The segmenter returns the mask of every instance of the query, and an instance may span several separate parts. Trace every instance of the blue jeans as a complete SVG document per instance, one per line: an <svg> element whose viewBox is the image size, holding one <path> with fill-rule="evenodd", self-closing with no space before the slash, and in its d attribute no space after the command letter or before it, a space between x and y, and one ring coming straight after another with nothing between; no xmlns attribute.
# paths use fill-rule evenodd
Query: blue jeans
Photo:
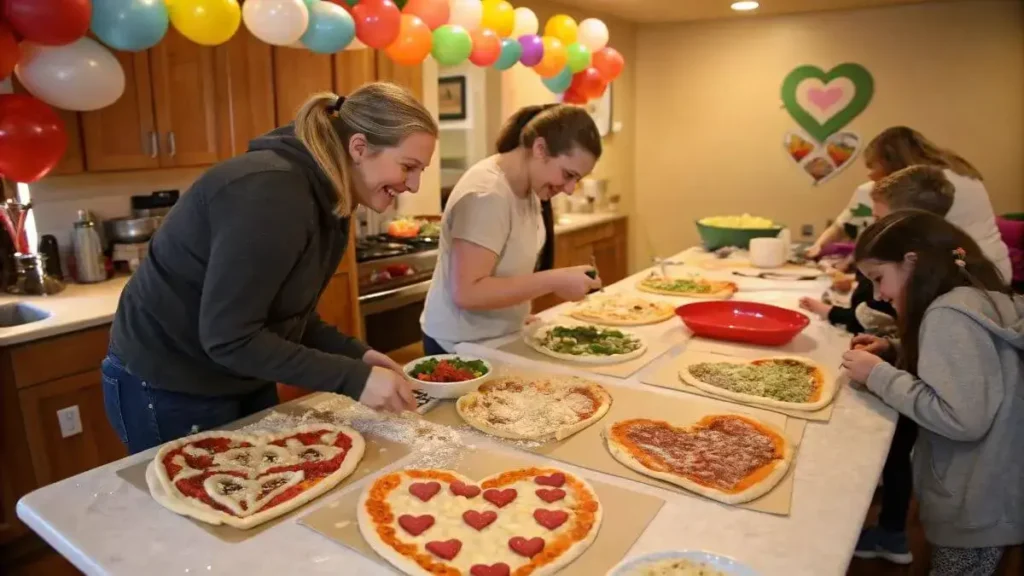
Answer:
<svg viewBox="0 0 1024 576"><path fill-rule="evenodd" d="M116 356L110 354L104 360L101 367L103 383L105 410L113 428L130 453L134 454L196 432L213 429L278 404L276 385L269 384L249 394L223 397L207 397L155 389L147 382L130 373Z"/></svg>
<svg viewBox="0 0 1024 576"><path fill-rule="evenodd" d="M422 343L425 356L443 355L448 353L436 340L424 333L422 336Z"/></svg>

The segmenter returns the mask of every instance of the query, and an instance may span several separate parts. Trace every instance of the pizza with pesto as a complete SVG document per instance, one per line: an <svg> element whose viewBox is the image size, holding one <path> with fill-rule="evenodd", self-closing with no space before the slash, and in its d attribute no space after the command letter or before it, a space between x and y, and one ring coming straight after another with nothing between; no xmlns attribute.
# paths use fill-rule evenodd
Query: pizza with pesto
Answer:
<svg viewBox="0 0 1024 576"><path fill-rule="evenodd" d="M640 357L646 352L647 346L637 334L623 330L586 324L549 324L530 327L524 334L524 342L542 354L563 360L589 364L612 364L624 362Z"/></svg>
<svg viewBox="0 0 1024 576"><path fill-rule="evenodd" d="M734 282L708 280L696 276L688 277L672 277L653 273L640 281L637 286L638 290L645 292L663 295L709 299L729 299L737 290L737 286Z"/></svg>
<svg viewBox="0 0 1024 576"><path fill-rule="evenodd" d="M820 410L832 402L836 391L836 382L822 367L807 358L784 356L749 360L722 356L718 361L708 361L707 357L686 361L680 372L680 377L685 383L711 395L743 403L795 410L810 411Z"/></svg>

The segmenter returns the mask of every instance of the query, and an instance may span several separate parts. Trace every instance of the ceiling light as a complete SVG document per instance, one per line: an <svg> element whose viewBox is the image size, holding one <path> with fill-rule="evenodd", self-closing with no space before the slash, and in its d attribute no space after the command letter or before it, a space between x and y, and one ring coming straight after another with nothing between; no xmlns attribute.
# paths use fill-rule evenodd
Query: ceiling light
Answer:
<svg viewBox="0 0 1024 576"><path fill-rule="evenodd" d="M759 7L759 3L757 1L749 0L745 0L731 3L731 8L736 11L751 11L756 9Z"/></svg>

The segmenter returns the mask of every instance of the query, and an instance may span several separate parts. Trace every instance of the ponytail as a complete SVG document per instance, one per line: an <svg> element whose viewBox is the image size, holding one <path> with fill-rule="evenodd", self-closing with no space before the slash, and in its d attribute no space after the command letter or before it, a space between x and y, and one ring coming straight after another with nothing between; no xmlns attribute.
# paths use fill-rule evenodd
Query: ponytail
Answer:
<svg viewBox="0 0 1024 576"><path fill-rule="evenodd" d="M498 153L507 153L518 148L521 144L524 128L535 118L542 112L557 106L559 104L548 104L544 105L532 105L521 108L510 117L502 127L496 142L496 149Z"/></svg>
<svg viewBox="0 0 1024 576"><path fill-rule="evenodd" d="M331 116L339 96L325 92L313 95L300 109L296 116L295 129L297 137L306 147L319 167L327 177L335 191L337 203L334 212L340 216L352 213L352 202L348 187L348 155L345 146L334 127Z"/></svg>

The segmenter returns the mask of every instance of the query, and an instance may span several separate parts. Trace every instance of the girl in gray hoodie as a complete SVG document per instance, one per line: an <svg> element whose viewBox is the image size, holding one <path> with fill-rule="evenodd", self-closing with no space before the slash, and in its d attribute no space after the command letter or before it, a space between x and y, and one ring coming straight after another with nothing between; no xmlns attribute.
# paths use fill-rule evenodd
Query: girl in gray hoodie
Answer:
<svg viewBox="0 0 1024 576"><path fill-rule="evenodd" d="M843 362L853 381L862 383L886 403L921 426L914 452L914 485L925 535L932 547L932 576L987 576L995 573L1005 547L1024 543L1024 458L1019 447L1024 444L1024 300L1012 294L992 262L985 258L977 244L962 230L941 217L925 212L909 210L892 213L867 229L858 241L854 256L859 269L874 284L875 298L891 302L898 313L899 342L868 336L857 337Z"/></svg>

